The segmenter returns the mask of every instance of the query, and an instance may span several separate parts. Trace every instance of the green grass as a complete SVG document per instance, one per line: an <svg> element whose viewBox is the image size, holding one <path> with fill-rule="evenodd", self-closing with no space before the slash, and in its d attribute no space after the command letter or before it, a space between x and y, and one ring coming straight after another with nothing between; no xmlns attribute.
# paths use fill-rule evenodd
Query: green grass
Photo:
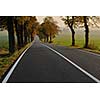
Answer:
<svg viewBox="0 0 100 100"><path fill-rule="evenodd" d="M19 56L23 51L31 45L31 43L28 44L24 47L18 51L18 49L13 55L9 56L8 55L3 57L0 57L0 79L2 76L14 62Z"/></svg>
<svg viewBox="0 0 100 100"><path fill-rule="evenodd" d="M18 51L17 49L16 51L13 55L9 55L8 46L9 48L8 39L8 32L6 31L0 31L0 77L7 71L5 70L9 70L8 69L14 62L25 49L31 45L29 44L27 45ZM4 56L1 56L2 55Z"/></svg>
<svg viewBox="0 0 100 100"><path fill-rule="evenodd" d="M56 44L66 46L71 46L71 32L68 30L66 30L64 31L58 35L57 35L55 39L54 37L53 43ZM100 50L100 29L93 29L89 31L91 32L90 33L89 40L90 38L89 45L91 48L91 49L95 49ZM76 30L75 38L76 40L76 46L79 47L83 48L85 41L85 35L84 30Z"/></svg>
<svg viewBox="0 0 100 100"><path fill-rule="evenodd" d="M8 43L8 33L5 29L5 31L0 31L0 49L8 49L9 44Z"/></svg>
<svg viewBox="0 0 100 100"><path fill-rule="evenodd" d="M28 44L27 46L23 48L19 51L16 51L13 55L9 57L10 56L1 57L0 60L0 76L2 76L5 72L11 65L22 52L31 44ZM57 38L54 38L53 43L56 44L66 46L71 46L71 34L69 30L66 30L64 31L60 34L55 37ZM89 46L93 49L95 49L98 54L98 50L100 50L100 29L95 29L97 30L91 30L90 33L90 37ZM3 53L7 53L8 47L8 40L7 31L0 31L0 54L1 52ZM75 38L76 40L76 46L79 47L83 48L84 44L84 37L85 35L83 30L76 30ZM89 51L91 51L90 49Z"/></svg>
<svg viewBox="0 0 100 100"><path fill-rule="evenodd" d="M62 33L58 35L57 35L55 39L54 37L53 43L59 45L67 46L71 46L72 41L71 40L71 33L64 33L66 34ZM84 37L83 39L82 35L79 34L75 36L76 41L74 42L76 42L76 46L83 47L84 41Z"/></svg>

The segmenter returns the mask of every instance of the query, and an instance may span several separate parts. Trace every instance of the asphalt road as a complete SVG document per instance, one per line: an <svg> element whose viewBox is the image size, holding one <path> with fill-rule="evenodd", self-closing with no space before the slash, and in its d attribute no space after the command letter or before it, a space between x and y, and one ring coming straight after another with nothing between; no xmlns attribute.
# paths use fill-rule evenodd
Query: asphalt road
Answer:
<svg viewBox="0 0 100 100"><path fill-rule="evenodd" d="M93 75L95 77L100 80L100 54L97 54L90 52L78 49L65 47L66 46L59 46L55 45L57 46L53 45L47 44L50 48L51 47L59 52L69 59L73 62L78 65L86 71Z"/></svg>
<svg viewBox="0 0 100 100"><path fill-rule="evenodd" d="M95 81L87 75L78 69L72 64L67 61L60 56L58 55L54 52L49 49L40 42L38 38L36 38L34 43L33 44L24 55L14 70L7 82L10 83L53 83L51 82L56 83L94 83L97 81ZM70 59L70 60L74 62L81 67L96 77L100 79L100 75L99 71L100 67L100 56L98 56L75 49L65 47L61 46L56 46L48 44L45 44L53 48L61 53L66 57Z"/></svg>

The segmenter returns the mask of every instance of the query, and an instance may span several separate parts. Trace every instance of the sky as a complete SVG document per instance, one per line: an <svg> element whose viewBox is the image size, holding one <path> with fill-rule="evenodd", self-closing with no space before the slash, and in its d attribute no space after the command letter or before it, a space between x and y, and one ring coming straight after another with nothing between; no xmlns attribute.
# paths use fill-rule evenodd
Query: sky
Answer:
<svg viewBox="0 0 100 100"><path fill-rule="evenodd" d="M51 16L55 19L54 20L58 22L59 27L65 27L64 22L61 20L60 16ZM36 16L39 22L42 23L44 18L47 16Z"/></svg>

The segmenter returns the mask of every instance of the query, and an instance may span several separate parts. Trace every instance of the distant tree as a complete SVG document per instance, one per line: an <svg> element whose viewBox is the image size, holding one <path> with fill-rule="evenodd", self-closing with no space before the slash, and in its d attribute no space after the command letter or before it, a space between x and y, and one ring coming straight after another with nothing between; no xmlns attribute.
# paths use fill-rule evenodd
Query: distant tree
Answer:
<svg viewBox="0 0 100 100"><path fill-rule="evenodd" d="M38 35L41 40L44 40L44 42L48 42L48 34L46 34L46 30L45 25L43 22L40 26L39 24L38 33Z"/></svg>
<svg viewBox="0 0 100 100"><path fill-rule="evenodd" d="M37 33L37 32L39 24L37 21L36 16L30 16L30 20L28 20L28 24L27 29L31 37L31 41L33 41L35 33L36 35Z"/></svg>
<svg viewBox="0 0 100 100"><path fill-rule="evenodd" d="M24 24L24 42L25 46L29 41L30 43L30 35L27 28L28 26L28 21L25 21Z"/></svg>
<svg viewBox="0 0 100 100"><path fill-rule="evenodd" d="M41 36L45 35L45 38L46 42L49 42L49 35L47 29L48 31L46 23L42 23L41 26L41 31L43 32L40 32L44 34Z"/></svg>
<svg viewBox="0 0 100 100"><path fill-rule="evenodd" d="M23 21L23 17L19 16L15 16L14 20L15 24L15 27L17 39L17 43L18 47L17 45L18 49L21 49L24 45L24 30Z"/></svg>
<svg viewBox="0 0 100 100"><path fill-rule="evenodd" d="M87 16L83 16L84 23L85 31L85 46L83 47L88 48L89 38L89 29L88 24L89 18Z"/></svg>
<svg viewBox="0 0 100 100"><path fill-rule="evenodd" d="M72 33L72 46L75 46L75 30L74 29L77 24L76 25L77 20L76 22L76 17L74 16L66 16L61 19L63 20L66 26L67 24L70 29Z"/></svg>
<svg viewBox="0 0 100 100"><path fill-rule="evenodd" d="M36 30L37 24L38 26L37 20L35 16L31 17L33 16L15 16L15 26L17 38L18 43L18 47L19 49L25 45L29 42L31 41L29 40L33 41L34 37L33 39L34 35L35 33L36 35Z"/></svg>
<svg viewBox="0 0 100 100"><path fill-rule="evenodd" d="M63 18L62 19L67 26L68 24L68 26L70 29L72 33L72 43L73 47L75 44L75 36L74 38L75 33L74 28L77 27L84 27L85 29L85 43L84 47L87 48L88 48L89 40L89 27L90 25L94 26L94 24L97 28L98 27L97 22L100 21L100 17L96 16L67 16Z"/></svg>
<svg viewBox="0 0 100 100"><path fill-rule="evenodd" d="M77 19L78 25L85 28L85 43L84 47L87 48L88 48L89 42L89 26L93 26L98 27L97 22L100 21L100 18L96 16L77 16Z"/></svg>
<svg viewBox="0 0 100 100"><path fill-rule="evenodd" d="M97 22L99 22L100 21L100 17L97 16L83 16L83 23L84 23L84 27L85 27L85 45L84 46L85 48L88 48L88 44L89 44L89 26L93 25L91 26L100 27L98 25ZM82 16L81 16L82 17ZM82 19L82 18L81 18Z"/></svg>
<svg viewBox="0 0 100 100"><path fill-rule="evenodd" d="M51 44L52 40L52 39L55 35L56 34L57 34L59 30L59 25L58 27L57 22L54 21L53 17L47 17L49 16L45 17L44 21L41 25L41 27L42 33L45 35L42 35L42 36L46 35L45 36L48 43L49 41ZM49 40L49 36L50 38L50 42Z"/></svg>

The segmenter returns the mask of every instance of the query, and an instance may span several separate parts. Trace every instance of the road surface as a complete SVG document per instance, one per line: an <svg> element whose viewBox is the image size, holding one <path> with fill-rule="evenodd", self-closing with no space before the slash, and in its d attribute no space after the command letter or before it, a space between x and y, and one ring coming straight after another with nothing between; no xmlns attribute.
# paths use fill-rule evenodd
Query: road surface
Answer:
<svg viewBox="0 0 100 100"><path fill-rule="evenodd" d="M6 82L11 83L53 83L74 83L93 83L98 82L93 79L96 78L99 82L100 76L100 56L96 55L76 49L69 48L62 46L58 46L49 44L45 44L45 45L40 42L38 37L36 35L35 41L32 45L26 52L16 66L16 67ZM66 60L62 57L45 46L46 45L56 50L62 54L67 58L71 60L71 61L75 63L73 64ZM83 69L83 71L82 71L77 68L76 68L74 64L79 65L79 67ZM83 72L84 70L87 72L89 72L91 75L86 75L88 74ZM93 78L91 77L90 76L92 75L93 75Z"/></svg>

